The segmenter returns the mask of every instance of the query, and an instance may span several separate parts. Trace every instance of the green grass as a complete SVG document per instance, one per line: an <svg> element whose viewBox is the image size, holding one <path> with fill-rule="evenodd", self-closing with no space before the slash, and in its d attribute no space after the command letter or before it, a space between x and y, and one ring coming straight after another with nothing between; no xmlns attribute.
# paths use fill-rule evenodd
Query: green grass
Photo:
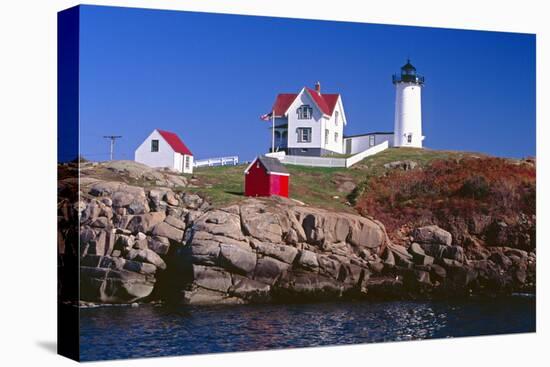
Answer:
<svg viewBox="0 0 550 367"><path fill-rule="evenodd" d="M423 166L436 159L459 159L465 156L480 155L464 152L442 151L424 149L404 148L389 149L378 154L367 158L348 169L344 168L333 168L311 167L288 165L286 166L290 172L290 197L310 205L333 210L354 211L351 205L365 188L365 184L369 177L385 174L386 170L383 166L387 163L402 160L412 160ZM205 196L216 206L222 206L232 204L244 199L244 172L246 165L233 166L205 167L195 169L193 187L185 189ZM358 186L353 192L343 192L338 190L342 183L348 181Z"/></svg>
<svg viewBox="0 0 550 367"><path fill-rule="evenodd" d="M202 195L208 198L213 205L220 206L228 205L239 201L244 198L244 171L246 166L241 165L237 166L205 167L194 169L193 178L190 183L192 187L187 187L186 191L194 192Z"/></svg>

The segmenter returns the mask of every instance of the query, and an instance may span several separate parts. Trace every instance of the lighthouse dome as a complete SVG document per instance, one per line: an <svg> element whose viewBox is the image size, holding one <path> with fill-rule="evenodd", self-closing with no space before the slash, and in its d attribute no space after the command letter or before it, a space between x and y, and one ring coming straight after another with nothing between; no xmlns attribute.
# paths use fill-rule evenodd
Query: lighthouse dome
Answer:
<svg viewBox="0 0 550 367"><path fill-rule="evenodd" d="M409 59L407 59L407 63L401 67L401 71L400 74L395 74L391 77L394 84L399 83L414 83L420 85L424 84L424 77L417 74L416 68L411 64Z"/></svg>
<svg viewBox="0 0 550 367"><path fill-rule="evenodd" d="M416 72L416 68L411 64L409 59L408 59L406 64L401 67L402 72L404 72L407 74L411 74L411 72Z"/></svg>

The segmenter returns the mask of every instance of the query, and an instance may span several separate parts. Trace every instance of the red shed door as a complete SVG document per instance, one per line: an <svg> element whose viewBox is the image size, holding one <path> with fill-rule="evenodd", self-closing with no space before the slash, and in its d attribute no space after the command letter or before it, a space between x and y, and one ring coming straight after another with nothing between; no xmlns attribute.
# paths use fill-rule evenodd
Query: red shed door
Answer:
<svg viewBox="0 0 550 367"><path fill-rule="evenodd" d="M268 175L263 166L262 166L257 159L250 168L247 174L245 174L245 196L270 196L270 175Z"/></svg>

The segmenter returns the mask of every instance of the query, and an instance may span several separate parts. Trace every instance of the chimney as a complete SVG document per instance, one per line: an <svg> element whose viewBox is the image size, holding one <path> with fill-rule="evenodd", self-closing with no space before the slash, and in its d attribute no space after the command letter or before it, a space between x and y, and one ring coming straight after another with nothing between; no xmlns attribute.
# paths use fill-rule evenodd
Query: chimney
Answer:
<svg viewBox="0 0 550 367"><path fill-rule="evenodd" d="M321 90L321 85L319 81L317 81L315 85L315 88L316 92L320 94Z"/></svg>

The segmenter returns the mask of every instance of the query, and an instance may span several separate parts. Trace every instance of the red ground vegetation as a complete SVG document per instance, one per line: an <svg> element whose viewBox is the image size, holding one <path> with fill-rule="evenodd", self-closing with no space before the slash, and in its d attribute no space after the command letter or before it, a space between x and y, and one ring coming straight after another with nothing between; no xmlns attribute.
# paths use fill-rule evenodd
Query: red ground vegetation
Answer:
<svg viewBox="0 0 550 367"><path fill-rule="evenodd" d="M477 233L482 233L496 220L515 226L523 218L531 218L534 222L536 186L536 170L533 163L496 158L485 157L483 158L466 158L459 160L437 160L426 166L408 171L397 170L389 171L384 175L370 178L365 184L365 189L356 202L356 208L361 214L373 216L384 223L390 235L403 226L414 226L434 223L447 228L456 236L458 222L463 223L462 227L469 228L469 232L476 232L476 227L480 221L485 222Z"/></svg>

